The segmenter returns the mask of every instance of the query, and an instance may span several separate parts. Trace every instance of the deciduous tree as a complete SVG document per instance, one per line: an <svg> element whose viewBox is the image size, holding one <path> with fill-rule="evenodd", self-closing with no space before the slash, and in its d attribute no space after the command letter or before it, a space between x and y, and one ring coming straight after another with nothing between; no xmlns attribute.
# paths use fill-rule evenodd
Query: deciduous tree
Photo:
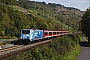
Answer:
<svg viewBox="0 0 90 60"><path fill-rule="evenodd" d="M89 37L89 40L88 40L90 43L90 6L86 11L86 13L84 14L80 23L81 23L80 27L82 31L85 35Z"/></svg>

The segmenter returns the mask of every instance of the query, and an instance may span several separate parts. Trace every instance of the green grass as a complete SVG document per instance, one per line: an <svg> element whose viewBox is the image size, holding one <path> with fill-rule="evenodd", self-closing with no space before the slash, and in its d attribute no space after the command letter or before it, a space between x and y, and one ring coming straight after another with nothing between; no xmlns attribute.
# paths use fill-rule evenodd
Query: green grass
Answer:
<svg viewBox="0 0 90 60"><path fill-rule="evenodd" d="M2 42L0 42L0 47L2 44Z"/></svg>
<svg viewBox="0 0 90 60"><path fill-rule="evenodd" d="M6 36L2 37L0 35L0 40L7 39L11 39L11 37L10 36ZM17 37L15 36L13 36L12 39L17 39Z"/></svg>
<svg viewBox="0 0 90 60"><path fill-rule="evenodd" d="M65 60L77 60L78 57L80 53L80 48L82 48L78 45L77 44L76 48L75 48L65 56Z"/></svg>

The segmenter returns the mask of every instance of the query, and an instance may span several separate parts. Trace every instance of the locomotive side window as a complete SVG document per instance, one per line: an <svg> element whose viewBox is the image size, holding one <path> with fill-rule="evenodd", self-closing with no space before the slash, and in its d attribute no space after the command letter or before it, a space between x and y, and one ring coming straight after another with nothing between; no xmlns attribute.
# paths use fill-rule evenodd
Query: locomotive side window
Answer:
<svg viewBox="0 0 90 60"><path fill-rule="evenodd" d="M30 30L22 30L22 34L29 34L30 32Z"/></svg>

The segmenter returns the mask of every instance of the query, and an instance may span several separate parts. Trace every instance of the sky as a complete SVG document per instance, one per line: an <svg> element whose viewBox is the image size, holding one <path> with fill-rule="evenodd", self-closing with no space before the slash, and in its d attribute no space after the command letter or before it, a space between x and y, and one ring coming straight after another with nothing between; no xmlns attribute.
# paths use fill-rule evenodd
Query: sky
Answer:
<svg viewBox="0 0 90 60"><path fill-rule="evenodd" d="M86 11L86 9L90 7L90 0L30 0L33 1L43 2L50 3L54 3L64 5L66 7L72 7L80 9L82 11Z"/></svg>

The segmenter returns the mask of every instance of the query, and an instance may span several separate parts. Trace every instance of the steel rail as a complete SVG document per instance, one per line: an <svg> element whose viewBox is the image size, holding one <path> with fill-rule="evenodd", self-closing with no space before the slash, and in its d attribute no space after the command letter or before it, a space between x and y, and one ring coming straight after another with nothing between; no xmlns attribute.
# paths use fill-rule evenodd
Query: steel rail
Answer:
<svg viewBox="0 0 90 60"><path fill-rule="evenodd" d="M22 52L34 47L38 46L42 44L48 43L49 42L53 40L45 40L47 41L43 41L31 44L27 45L19 45L7 48L3 49L0 49L0 60L3 59L4 59L12 55L17 54L20 52Z"/></svg>

